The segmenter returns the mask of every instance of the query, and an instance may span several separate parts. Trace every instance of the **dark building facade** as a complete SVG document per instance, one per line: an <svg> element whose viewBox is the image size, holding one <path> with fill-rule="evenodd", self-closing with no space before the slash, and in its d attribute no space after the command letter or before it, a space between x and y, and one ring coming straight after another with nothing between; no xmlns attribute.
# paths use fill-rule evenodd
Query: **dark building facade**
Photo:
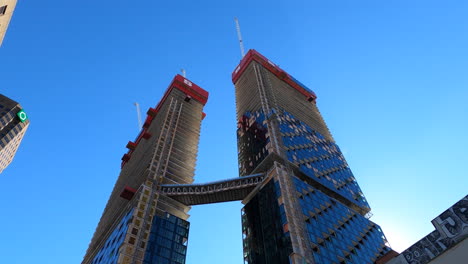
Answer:
<svg viewBox="0 0 468 264"><path fill-rule="evenodd" d="M164 184L189 184L193 182L194 171L197 154L201 122L204 115L202 111L208 97L208 93L184 77L177 75L173 80L158 105L154 108L149 109L142 129L136 140L127 144L128 152L122 156L122 169L82 262L84 264L154 264L184 264L185 260L189 226L187 220L190 207L175 200L159 192L160 186Z"/></svg>
<svg viewBox="0 0 468 264"><path fill-rule="evenodd" d="M27 115L19 104L15 101L5 96L0 94L0 173L11 163L29 125L29 121Z"/></svg>
<svg viewBox="0 0 468 264"><path fill-rule="evenodd" d="M236 89L236 103L238 123L238 144L239 172L241 176L257 173L266 173L266 178L258 189L243 200L242 220L244 255L244 263L254 264L317 263L372 263L390 250L384 235L380 227L368 219L370 208L355 179L339 147L335 142L316 105L316 95L306 87L255 50L250 50L233 73L232 79Z"/></svg>

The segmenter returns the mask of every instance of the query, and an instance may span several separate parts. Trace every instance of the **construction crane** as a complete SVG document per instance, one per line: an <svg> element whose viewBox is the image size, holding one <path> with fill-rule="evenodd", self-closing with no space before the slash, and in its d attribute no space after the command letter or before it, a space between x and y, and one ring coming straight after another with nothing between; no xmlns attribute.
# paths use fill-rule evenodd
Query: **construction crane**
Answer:
<svg viewBox="0 0 468 264"><path fill-rule="evenodd" d="M241 53L242 58L244 57L245 53L242 37L240 29L239 21L238 20L236 16L234 19L236 24L236 28L239 41Z"/></svg>
<svg viewBox="0 0 468 264"><path fill-rule="evenodd" d="M135 102L134 104L136 107L137 114L138 120L138 127L139 131L141 131L143 123L142 125L142 121L141 116L140 106L138 102Z"/></svg>

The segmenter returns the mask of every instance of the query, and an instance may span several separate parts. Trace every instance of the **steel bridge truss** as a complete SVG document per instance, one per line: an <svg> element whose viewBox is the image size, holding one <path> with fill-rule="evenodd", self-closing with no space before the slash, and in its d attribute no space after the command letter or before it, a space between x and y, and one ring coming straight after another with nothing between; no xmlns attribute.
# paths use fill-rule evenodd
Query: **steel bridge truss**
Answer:
<svg viewBox="0 0 468 264"><path fill-rule="evenodd" d="M263 173L213 182L202 184L186 184L164 185L160 185L160 194L165 195L188 206L195 205L243 200L245 198L264 180L265 175Z"/></svg>

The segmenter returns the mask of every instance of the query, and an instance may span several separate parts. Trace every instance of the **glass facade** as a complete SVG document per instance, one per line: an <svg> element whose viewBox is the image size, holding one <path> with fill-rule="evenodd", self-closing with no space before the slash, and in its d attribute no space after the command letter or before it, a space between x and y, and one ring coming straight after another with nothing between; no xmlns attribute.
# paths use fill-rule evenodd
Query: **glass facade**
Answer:
<svg viewBox="0 0 468 264"><path fill-rule="evenodd" d="M117 264L119 256L119 250L123 242L124 242L133 213L134 210L132 209L123 217L117 226L113 231L104 244L104 245L95 256L91 264Z"/></svg>
<svg viewBox="0 0 468 264"><path fill-rule="evenodd" d="M281 136L286 150L287 159L299 167L300 171L329 188L361 207L370 208L348 165L339 147L332 141L325 138L324 136L296 118L286 111L282 111L282 115L279 116L280 123L279 124Z"/></svg>
<svg viewBox="0 0 468 264"><path fill-rule="evenodd" d="M150 264L154 263L163 264L185 264L187 248L189 228L190 224L186 221L170 214L166 214L166 217L162 217L156 216L154 217L150 234L146 250L143 264Z"/></svg>
<svg viewBox="0 0 468 264"><path fill-rule="evenodd" d="M385 245L386 239L379 226L364 217L356 212L295 177L293 177L307 229L308 234L316 263L354 263L356 264L374 262L378 256L387 252L391 249Z"/></svg>
<svg viewBox="0 0 468 264"><path fill-rule="evenodd" d="M281 109L277 116L279 123L279 129L287 160L298 166L301 172L330 189L338 193L360 207L370 208L340 149L336 143L326 138L306 124L297 119L291 114ZM239 121L237 135L238 133L239 171L241 176L250 174L264 159L269 153L267 145L270 141L270 139L265 121L265 116L261 110L254 112L246 112Z"/></svg>
<svg viewBox="0 0 468 264"><path fill-rule="evenodd" d="M247 112L242 117L238 124L237 137L238 137L239 173L242 176L249 175L252 171L268 154L267 145L269 141L267 133L267 128L264 124L265 118L263 112L257 112L253 113Z"/></svg>
<svg viewBox="0 0 468 264"><path fill-rule="evenodd" d="M277 200L281 195L280 188L278 182L269 181L262 189L242 210L242 227L243 235L244 263L259 263L278 264L289 263L289 255L293 252L292 248L289 230L287 220L284 209L284 205L278 205Z"/></svg>

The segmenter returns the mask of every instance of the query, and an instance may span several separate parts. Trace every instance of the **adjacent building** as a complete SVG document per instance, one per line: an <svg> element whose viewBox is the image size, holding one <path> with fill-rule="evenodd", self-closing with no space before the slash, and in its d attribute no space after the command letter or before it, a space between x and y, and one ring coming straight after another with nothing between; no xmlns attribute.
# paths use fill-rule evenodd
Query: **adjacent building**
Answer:
<svg viewBox="0 0 468 264"><path fill-rule="evenodd" d="M255 264L281 264L290 263L301 264L356 263L373 263L381 256L390 251L385 236L378 225L369 220L370 208L340 149L333 138L316 105L316 95L309 89L275 64L254 50L250 50L232 74L232 79L235 86L238 127L238 148L239 172L241 176L265 172L265 178L261 184L243 200L242 220L244 263Z"/></svg>
<svg viewBox="0 0 468 264"><path fill-rule="evenodd" d="M16 5L17 1L18 0L0 0L0 46L1 46L5 35Z"/></svg>
<svg viewBox="0 0 468 264"><path fill-rule="evenodd" d="M17 102L5 96L0 94L0 173L11 163L29 125L29 121L26 113Z"/></svg>
<svg viewBox="0 0 468 264"><path fill-rule="evenodd" d="M380 259L376 264L409 264L413 263L424 264L444 264L451 263L455 264L468 263L468 196L466 196L431 221L435 228L435 230L411 246L400 254L390 253Z"/></svg>
<svg viewBox="0 0 468 264"><path fill-rule="evenodd" d="M190 207L159 192L160 186L164 184L189 184L193 182L195 164L197 156L200 127L204 115L202 110L208 98L208 93L204 90L184 77L177 75L170 84L163 97L156 107L149 109L142 130L136 139L127 143L128 152L122 156L121 171L83 260L82 264L104 264L117 263L122 264L185 263L189 227L188 214Z"/></svg>

